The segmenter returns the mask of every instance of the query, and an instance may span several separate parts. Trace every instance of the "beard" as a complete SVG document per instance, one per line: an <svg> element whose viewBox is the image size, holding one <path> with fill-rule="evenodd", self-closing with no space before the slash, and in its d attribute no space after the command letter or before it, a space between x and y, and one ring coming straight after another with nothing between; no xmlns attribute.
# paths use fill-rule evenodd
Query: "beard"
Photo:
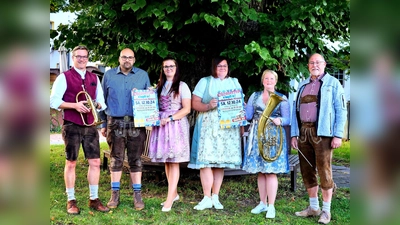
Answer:
<svg viewBox="0 0 400 225"><path fill-rule="evenodd" d="M125 62L123 65L125 69L131 69L132 68L132 64L128 62Z"/></svg>

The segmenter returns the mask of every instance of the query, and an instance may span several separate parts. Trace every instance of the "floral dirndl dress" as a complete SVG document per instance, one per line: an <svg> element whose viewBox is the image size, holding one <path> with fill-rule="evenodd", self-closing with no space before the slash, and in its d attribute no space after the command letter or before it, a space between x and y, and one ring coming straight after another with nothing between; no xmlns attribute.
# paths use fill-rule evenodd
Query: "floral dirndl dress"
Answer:
<svg viewBox="0 0 400 225"><path fill-rule="evenodd" d="M272 162L268 162L264 160L261 156L259 151L258 138L258 129L260 116L265 109L265 105L261 101L257 101L258 98L262 98L260 93L254 100L253 106L254 108L254 113L253 118L251 124L249 128L249 137L245 147L243 161L243 170L250 173L272 173L276 174L283 173L289 173L289 168L287 147L286 134L285 129L282 128L283 141L282 146L282 150L280 155L276 160ZM273 111L270 116L271 118L277 117L281 117L280 103ZM275 156L277 151L277 146L271 146L269 150L271 156ZM274 129L270 135L274 136L279 137L277 133L277 129ZM277 144L279 147L280 142L280 138L277 138ZM269 120L269 123L276 127L276 126L273 122ZM281 95L277 91L276 94Z"/></svg>
<svg viewBox="0 0 400 225"><path fill-rule="evenodd" d="M190 157L190 162L187 167L194 169L199 169L208 167L225 168L240 169L242 161L242 156L240 131L238 127L233 128L221 129L219 124L218 109L214 109L206 112L199 112L197 117L193 135L191 156ZM236 85L236 88L241 88L236 78L229 78L221 84L217 84L213 83L214 78L210 76L202 79L207 79L207 85L202 98L203 103L207 103L211 101L212 98L209 89L213 89L215 94L219 90L232 89L232 85Z"/></svg>

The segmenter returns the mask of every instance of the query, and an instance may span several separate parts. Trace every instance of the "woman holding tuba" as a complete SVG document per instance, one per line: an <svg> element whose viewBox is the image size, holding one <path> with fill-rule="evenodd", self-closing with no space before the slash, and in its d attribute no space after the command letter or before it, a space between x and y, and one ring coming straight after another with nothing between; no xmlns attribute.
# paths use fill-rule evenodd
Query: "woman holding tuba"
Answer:
<svg viewBox="0 0 400 225"><path fill-rule="evenodd" d="M258 214L262 212L266 212L266 218L275 218L275 209L274 204L278 187L277 173L288 173L289 169L286 136L285 131L282 126L290 124L290 109L287 97L282 94L275 91L275 87L278 79L277 73L271 70L265 70L262 75L261 80L264 88L263 91L254 92L250 97L246 106L246 118L252 119L249 131L249 137L245 147L243 162L243 170L252 173L258 173L258 186L260 199L260 203L255 208L251 210L251 213Z"/></svg>

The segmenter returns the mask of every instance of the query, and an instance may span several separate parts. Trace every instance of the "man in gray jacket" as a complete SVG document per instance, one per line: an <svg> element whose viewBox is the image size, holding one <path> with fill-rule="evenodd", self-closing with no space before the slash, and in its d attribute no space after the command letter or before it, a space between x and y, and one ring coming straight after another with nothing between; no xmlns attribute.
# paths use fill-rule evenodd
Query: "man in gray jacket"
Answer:
<svg viewBox="0 0 400 225"><path fill-rule="evenodd" d="M316 53L311 55L308 62L308 68L310 73L310 77L300 83L296 100L293 109L291 125L291 146L296 149L300 149L307 159L307 161L303 156L299 157L300 161L300 166L304 184L308 192L310 204L305 210L295 213L298 217L320 216L318 223L328 224L331 219L330 207L332 197L335 187L332 176L332 150L341 146L345 123L347 118L347 113L344 89L338 80L324 71L326 64L324 57ZM323 201L322 212L320 209L318 198L318 186L317 171L320 179Z"/></svg>

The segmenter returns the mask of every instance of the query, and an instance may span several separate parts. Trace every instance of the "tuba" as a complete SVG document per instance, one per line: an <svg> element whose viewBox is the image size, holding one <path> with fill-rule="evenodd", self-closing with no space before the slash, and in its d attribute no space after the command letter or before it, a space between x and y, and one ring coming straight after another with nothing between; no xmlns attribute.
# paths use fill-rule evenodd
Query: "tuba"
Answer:
<svg viewBox="0 0 400 225"><path fill-rule="evenodd" d="M96 126L103 123L105 121L101 121L100 118L100 117L96 109L97 107L97 103L93 101L91 97L86 91L84 87L84 85L82 85L83 91L78 92L76 96L76 102L79 102L79 96L83 94L85 97L86 102L87 100L87 104L84 105L91 110L92 114L94 119L92 123L87 123L89 122L85 120L83 115L84 114L80 113L82 121L83 121L84 125L88 126L92 126L94 125Z"/></svg>
<svg viewBox="0 0 400 225"><path fill-rule="evenodd" d="M272 162L276 160L280 155L282 151L283 145L283 138L282 127L281 125L277 126L278 131L279 135L274 135L271 133L275 126L270 118L270 116L276 107L284 99L270 91L269 93L270 96L266 106L266 107L260 117L258 128L258 142L259 152L261 156L264 160L268 162ZM277 151L275 156L271 156L271 152L270 147L277 146ZM279 138L280 141L278 146L277 139Z"/></svg>

